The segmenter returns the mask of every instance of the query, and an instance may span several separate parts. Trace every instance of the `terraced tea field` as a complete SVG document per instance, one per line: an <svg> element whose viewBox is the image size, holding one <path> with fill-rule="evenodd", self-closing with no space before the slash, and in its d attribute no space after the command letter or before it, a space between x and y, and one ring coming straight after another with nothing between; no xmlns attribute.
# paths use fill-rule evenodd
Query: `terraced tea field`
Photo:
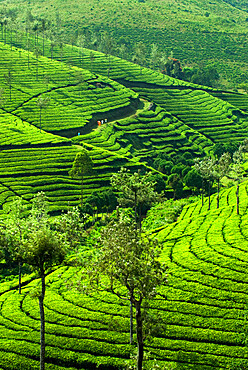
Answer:
<svg viewBox="0 0 248 370"><path fill-rule="evenodd" d="M88 71L64 65L56 61L50 61L45 58L35 59L33 55L22 50L12 50L8 45L1 45L0 53L2 58L0 78L0 84L5 87L1 90L1 98L0 123L1 127L0 140L0 159L1 165L0 182L1 186L0 199L0 213L7 211L14 197L20 196L27 202L39 191L45 191L49 199L50 212L58 212L78 203L81 191L79 181L70 179L68 172L77 153L81 147L73 145L71 141L65 137L77 135L84 130L89 131L98 126L96 120L103 117L125 116L135 111L138 103L137 94L117 83L106 78L102 78L92 74ZM103 190L109 186L109 179L113 172L118 171L122 165L138 168L142 165L131 162L122 155L92 145L87 147L94 162L95 173L85 181L85 192L86 196L94 190ZM37 102L40 97L49 99L49 105L45 107L40 107ZM64 136L55 135L50 132L63 134Z"/></svg>
<svg viewBox="0 0 248 370"><path fill-rule="evenodd" d="M80 182L69 178L68 173L77 152L81 148L76 144L82 144L89 148L95 169L95 174L85 180L85 192L86 196L94 190L102 191L108 187L110 175L124 165L136 168L143 166L142 161L151 164L153 159L161 152L165 152L171 156L188 151L197 157L203 153L211 153L214 143L235 140L240 142L246 137L248 117L244 110L248 104L246 95L223 92L177 80L112 56L68 45L64 46L62 63L58 47L54 49L53 60L8 45L0 44L1 65L0 69L1 97L0 123L1 127L0 141L2 170L0 176L2 190L0 199L1 213L7 209L14 196L21 196L28 202L37 191L47 191L51 211L57 212L79 203ZM97 128L97 120L102 120L106 123ZM48 50L48 40L44 48ZM42 101L47 101L43 106Z"/></svg>
<svg viewBox="0 0 248 370"><path fill-rule="evenodd" d="M215 210L216 196L211 197L211 210L207 212L207 198L203 206L199 202L186 206L177 222L164 227L154 234L163 245L162 259L168 266L168 285L161 288L156 297L150 304L149 311L160 318L163 330L151 342L147 342L145 348L150 353L150 360L145 362L146 366L155 358L160 365L169 366L173 369L226 369L241 365L246 366L248 359L247 349L244 343L247 323L244 315L247 309L247 231L247 205L248 183L244 182L240 189L241 200L240 215L236 216L235 205L235 187L221 192L220 208ZM129 360L133 347L129 345L129 306L108 292L85 294L74 289L68 282L81 272L75 268L62 267L47 276L48 286L45 302L46 317L47 363L47 369L95 369L98 365L100 369L122 369ZM33 369L38 366L39 354L39 317L38 302L29 294L37 284L37 280L28 281L26 276L26 283L20 296L14 288L17 282L1 284L0 340L3 344L0 351L0 367L7 369Z"/></svg>
<svg viewBox="0 0 248 370"><path fill-rule="evenodd" d="M0 69L1 99L0 120L0 214L6 214L13 199L20 195L28 204L37 192L44 191L48 197L50 213L56 214L79 203L81 189L79 181L70 178L68 172L76 155L83 147L87 149L94 165L94 173L84 179L84 192L86 197L94 191L102 191L108 188L110 176L124 166L134 171L140 168L147 169L146 165L160 153L166 153L171 156L188 151L195 156L211 152L214 144L219 142L242 141L247 135L248 116L246 112L248 105L247 95L221 91L180 81L120 59L84 49L81 56L79 48L66 45L63 50L63 61L53 60L23 50L0 44L1 65ZM145 345L150 355L149 365L154 358L163 366L185 369L225 369L248 365L245 315L247 308L247 208L248 182L241 184L240 216L236 215L235 188L221 191L220 208L216 210L216 195L211 196L211 211L207 210L208 204L195 203L185 207L178 221L153 232L163 246L162 260L168 265L168 285L162 287L149 309L154 316L161 317L162 332L157 332L153 340ZM86 294L69 288L68 282L80 272L76 267L61 267L48 275L48 285L45 303L46 313L47 369L115 369L124 368L134 349L129 343L129 306L108 292ZM17 294L15 280L0 285L0 369L35 369L39 363L39 314L38 305L32 294L38 282L34 277L26 276L22 295ZM49 105L38 106L39 98L48 98ZM58 49L54 51L54 58L62 59ZM97 119L105 122L98 128Z"/></svg>

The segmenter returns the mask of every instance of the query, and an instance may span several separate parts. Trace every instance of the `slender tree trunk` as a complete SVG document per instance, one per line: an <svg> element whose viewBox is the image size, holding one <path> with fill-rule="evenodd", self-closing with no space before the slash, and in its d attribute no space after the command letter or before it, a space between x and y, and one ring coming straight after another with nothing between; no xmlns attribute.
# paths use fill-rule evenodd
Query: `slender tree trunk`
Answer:
<svg viewBox="0 0 248 370"><path fill-rule="evenodd" d="M130 299L130 343L132 346L133 342L133 305L131 297Z"/></svg>
<svg viewBox="0 0 248 370"><path fill-rule="evenodd" d="M40 106L40 118L39 116L40 120L40 133L41 131L41 119L42 113L41 115L42 108Z"/></svg>
<svg viewBox="0 0 248 370"><path fill-rule="evenodd" d="M210 192L211 184L209 179L208 190L208 210L210 210L211 201L210 198Z"/></svg>
<svg viewBox="0 0 248 370"><path fill-rule="evenodd" d="M28 58L28 70L29 68L29 36L28 34L27 44Z"/></svg>
<svg viewBox="0 0 248 370"><path fill-rule="evenodd" d="M219 199L220 185L220 180L218 177L217 188L217 210L219 207Z"/></svg>
<svg viewBox="0 0 248 370"><path fill-rule="evenodd" d="M41 278L42 288L41 293L39 297L40 318L40 370L45 370L45 318L44 307L45 287L45 274L43 269L42 268L41 274Z"/></svg>
<svg viewBox="0 0 248 370"><path fill-rule="evenodd" d="M141 235L141 202L139 205L139 229Z"/></svg>
<svg viewBox="0 0 248 370"><path fill-rule="evenodd" d="M19 277L19 294L21 294L21 290L22 284L21 285L22 270L22 264L20 261L18 264L19 271L19 275L18 273Z"/></svg>
<svg viewBox="0 0 248 370"><path fill-rule="evenodd" d="M36 80L38 80L38 58L37 56L36 63Z"/></svg>
<svg viewBox="0 0 248 370"><path fill-rule="evenodd" d="M81 207L83 207L83 177L82 175L81 184Z"/></svg>
<svg viewBox="0 0 248 370"><path fill-rule="evenodd" d="M134 193L134 197L135 199L134 198L135 206L135 228L137 231L137 192L135 189Z"/></svg>
<svg viewBox="0 0 248 370"><path fill-rule="evenodd" d="M237 203L237 215L239 215L239 183L237 183L236 193Z"/></svg>
<svg viewBox="0 0 248 370"><path fill-rule="evenodd" d="M135 302L136 312L136 332L138 345L137 360L137 370L142 370L142 366L144 353L143 336L143 326L141 312L141 301L137 301Z"/></svg>
<svg viewBox="0 0 248 370"><path fill-rule="evenodd" d="M43 34L43 57L44 55L44 40L45 36L44 35L44 31Z"/></svg>
<svg viewBox="0 0 248 370"><path fill-rule="evenodd" d="M12 29L11 27L10 33L11 37L10 35L10 41L11 51L12 49Z"/></svg>

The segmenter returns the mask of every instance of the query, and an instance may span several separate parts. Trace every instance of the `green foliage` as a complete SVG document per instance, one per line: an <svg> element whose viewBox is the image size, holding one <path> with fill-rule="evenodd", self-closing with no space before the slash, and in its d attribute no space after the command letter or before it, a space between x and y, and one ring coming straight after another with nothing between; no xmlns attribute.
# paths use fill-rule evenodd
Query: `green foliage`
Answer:
<svg viewBox="0 0 248 370"><path fill-rule="evenodd" d="M165 226L166 224L175 222L179 216L182 211L183 207L189 204L195 200L193 199L181 199L179 200L167 200L154 206L149 210L148 210L146 218L142 221L142 230L147 231L157 229Z"/></svg>

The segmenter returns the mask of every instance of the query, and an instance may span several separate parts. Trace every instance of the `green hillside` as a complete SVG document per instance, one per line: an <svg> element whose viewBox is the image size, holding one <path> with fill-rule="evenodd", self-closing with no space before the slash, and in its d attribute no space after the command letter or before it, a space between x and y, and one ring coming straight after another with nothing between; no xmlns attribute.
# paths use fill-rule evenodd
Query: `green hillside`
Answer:
<svg viewBox="0 0 248 370"><path fill-rule="evenodd" d="M246 331L246 322L243 314L247 306L247 294L246 290L247 278L247 181L241 185L240 216L235 215L235 187L221 192L220 208L215 210L216 200L214 195L211 199L211 210L207 212L207 199L202 207L200 202L187 206L176 223L171 224L154 234L164 246L162 259L168 266L168 285L161 288L158 295L150 304L150 309L153 315L159 315L166 325L162 333L146 344L146 350L150 355L150 361L155 357L159 364L174 369L238 369L240 365L247 366L248 357L243 335ZM47 369L92 369L98 367L102 369L117 369L124 366L129 359L131 348L129 344L129 308L125 301L121 301L110 293L102 292L84 294L73 289L68 290L68 281L79 271L75 268L62 267L47 276L48 284L45 306L46 312ZM0 367L7 369L33 369L38 366L39 352L39 315L37 302L28 292L36 287L37 281L27 282L20 296L13 288L18 284L14 280L10 283L1 284L0 340L2 344L0 352Z"/></svg>
<svg viewBox="0 0 248 370"><path fill-rule="evenodd" d="M195 157L211 152L215 143L241 142L246 138L248 117L246 112L248 105L247 95L218 90L181 81L121 59L85 49L82 56L78 47L66 45L63 51L63 62L58 49L54 49L53 60L12 46L1 44L0 46L0 55L2 59L0 80L1 86L1 111L0 160L2 164L0 179L2 189L0 201L2 211L6 211L14 196L22 196L28 203L37 191L46 191L49 199L51 211L58 212L79 203L80 191L80 181L69 179L68 172L81 144L87 147L93 160L95 172L85 182L85 195L90 195L94 190L102 191L108 188L110 175L124 165L133 168L144 168L144 164L151 165L160 152L172 156L189 151ZM41 99L49 101L45 106L39 105ZM103 120L104 124L99 128L96 120ZM48 52L48 41L43 45ZM74 65L69 64L70 60Z"/></svg>
<svg viewBox="0 0 248 370"><path fill-rule="evenodd" d="M55 2L31 0L27 6L40 16L51 15L60 40L53 39L54 35L39 28L25 28L26 24L13 25L9 20L19 20L9 14L8 21L0 23L0 216L5 219L14 199L21 197L29 207L35 194L42 191L47 195L50 215L55 216L79 204L82 190L80 180L70 178L69 171L77 154L82 148L86 149L93 162L93 173L84 177L83 191L85 199L94 193L98 195L110 188L110 177L124 166L132 172L160 171L154 169L156 159L165 156L175 169L177 160L212 155L215 144L239 144L247 138L248 118L248 94L199 85L173 78L146 67L150 62L139 65L110 54L88 48L95 34L108 27L114 37L132 38L129 46L140 40L146 43L158 42L168 53L172 48L185 62L196 63L199 59L216 64L225 78L244 68L234 84L245 80L247 67L244 63L247 53L246 36L247 24L246 2L226 1L162 1L158 3L153 0L123 2L123 7L118 1L66 2ZM158 239L163 248L161 260L168 266L168 284L161 287L149 308L152 317L161 318L160 330L145 346L148 357L144 369L156 369L155 358L161 368L168 370L177 369L244 369L248 367L247 340L247 204L248 182L240 184L240 215L236 214L236 189L232 187L221 191L219 209L215 193L211 197L211 208L208 212L208 199L185 206L177 221L149 231ZM129 343L129 304L107 291L95 293L75 290L75 283L81 270L74 266L63 266L48 273L45 303L46 317L46 369L93 369L112 370L123 369L131 364L130 356L135 350ZM38 279L28 273L24 278L22 295L17 292L18 280L12 275L0 283L0 369L36 369L39 365L40 324L37 297ZM90 256L96 246L91 239L87 245L80 245L80 254ZM64 42L78 29L78 34L85 35L85 44L77 45L74 37L69 44ZM12 0L9 5L25 14L25 3ZM94 49L104 49L97 38ZM1 260L2 271L6 272L5 260ZM61 28L64 24L66 31L63 41ZM93 230L96 234L103 217ZM171 191L167 183L166 194ZM161 174L166 181L167 174ZM160 217L154 210L154 217Z"/></svg>
<svg viewBox="0 0 248 370"><path fill-rule="evenodd" d="M39 31L40 37L45 32L46 36L53 35L54 43L68 42L77 43L93 49L104 50L103 41L103 33L107 31L113 38L118 45L113 48L113 53L131 59L134 53L135 44L142 41L146 47L146 59L144 63L147 67L153 64L150 60L152 44L158 45L159 50L167 56L173 51L174 57L179 59L184 66L197 66L201 68L205 65L214 65L220 74L219 85L235 87L242 82L246 83L248 74L246 62L247 50L248 45L246 40L248 27L247 18L247 1L225 0L208 1L204 0L168 1L143 0L145 1L132 0L116 1L94 0L90 1L64 0L62 7L60 1L43 0L42 4L37 0L25 1L13 0L9 3L5 0L2 4L3 18L16 16L22 26L26 18L26 10L32 11L33 16L50 22L51 27L46 24L45 31ZM118 49L121 45L125 45L124 51L119 54ZM36 19L29 27L35 30ZM77 35L83 36L83 42ZM11 12L6 11L5 5Z"/></svg>

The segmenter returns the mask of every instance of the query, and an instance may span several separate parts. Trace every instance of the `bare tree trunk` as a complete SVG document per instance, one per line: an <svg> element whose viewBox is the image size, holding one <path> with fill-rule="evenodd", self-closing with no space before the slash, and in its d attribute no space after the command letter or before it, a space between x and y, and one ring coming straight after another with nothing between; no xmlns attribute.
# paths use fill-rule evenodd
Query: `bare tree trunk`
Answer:
<svg viewBox="0 0 248 370"><path fill-rule="evenodd" d="M202 203L202 207L204 204L204 187L203 183L204 185L204 181L202 178L202 191L201 195Z"/></svg>
<svg viewBox="0 0 248 370"><path fill-rule="evenodd" d="M44 55L44 40L45 36L44 35L44 31L43 33L43 46L42 51L43 49L42 53L43 51L43 57Z"/></svg>
<svg viewBox="0 0 248 370"><path fill-rule="evenodd" d="M130 299L130 343L132 346L133 342L133 304L131 298Z"/></svg>
<svg viewBox="0 0 248 370"><path fill-rule="evenodd" d="M81 207L83 207L83 177L82 175L81 184Z"/></svg>
<svg viewBox="0 0 248 370"><path fill-rule="evenodd" d="M136 331L138 344L137 361L137 370L142 370L142 366L144 353L143 336L143 326L141 314L141 301L137 301L135 302L136 312Z"/></svg>
<svg viewBox="0 0 248 370"><path fill-rule="evenodd" d="M217 190L217 210L219 207L219 198L220 184L220 180L218 177Z"/></svg>
<svg viewBox="0 0 248 370"><path fill-rule="evenodd" d="M134 197L135 199L134 198L135 204L135 228L137 231L137 192L135 189L134 193Z"/></svg>
<svg viewBox="0 0 248 370"><path fill-rule="evenodd" d="M209 179L209 183L208 186L209 184L208 189L208 210L210 210L211 201L210 198L210 190L211 184Z"/></svg>
<svg viewBox="0 0 248 370"><path fill-rule="evenodd" d="M40 133L41 131L41 112L42 108L40 106L40 118L39 116L40 120Z"/></svg>
<svg viewBox="0 0 248 370"><path fill-rule="evenodd" d="M42 270L41 277L42 288L41 293L39 297L40 318L40 370L45 370L45 318L44 307L45 287L45 275L44 270Z"/></svg>
<svg viewBox="0 0 248 370"><path fill-rule="evenodd" d="M239 183L237 183L236 193L237 203L237 215L239 215Z"/></svg>
<svg viewBox="0 0 248 370"><path fill-rule="evenodd" d="M21 285L22 287L21 281L22 271L21 270L22 266L22 262L20 262L18 263L19 271L19 275L18 273L19 277L19 294L21 294Z"/></svg>
<svg viewBox="0 0 248 370"><path fill-rule="evenodd" d="M28 70L29 68L29 36L28 34L27 44L28 58Z"/></svg>

